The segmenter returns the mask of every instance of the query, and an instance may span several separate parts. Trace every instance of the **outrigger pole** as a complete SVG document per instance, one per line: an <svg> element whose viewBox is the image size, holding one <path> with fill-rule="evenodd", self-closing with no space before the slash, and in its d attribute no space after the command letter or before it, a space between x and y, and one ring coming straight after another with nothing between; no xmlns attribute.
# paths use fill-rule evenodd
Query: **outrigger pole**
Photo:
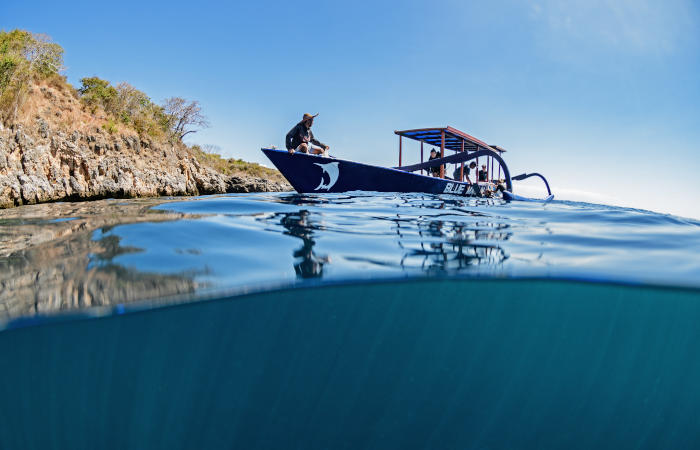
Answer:
<svg viewBox="0 0 700 450"><path fill-rule="evenodd" d="M552 195L548 182L544 176L538 173L534 173L526 174L528 173L524 173L519 175L512 177L513 180L515 180L519 181L534 176L540 177L543 181L544 182L549 195Z"/></svg>

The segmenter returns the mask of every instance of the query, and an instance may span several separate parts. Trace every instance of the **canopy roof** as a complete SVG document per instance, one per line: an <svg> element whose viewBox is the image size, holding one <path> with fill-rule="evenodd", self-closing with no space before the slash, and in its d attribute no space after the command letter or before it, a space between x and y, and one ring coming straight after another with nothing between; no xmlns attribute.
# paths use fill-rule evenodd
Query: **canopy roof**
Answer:
<svg viewBox="0 0 700 450"><path fill-rule="evenodd" d="M429 144L439 148L441 145L442 134L444 130L445 142L445 149L456 151L462 151L462 149L469 151L475 151L480 148L493 150L501 153L506 151L498 146L490 146L482 141L454 128L448 126L443 128L430 128L409 130L395 131L395 134Z"/></svg>

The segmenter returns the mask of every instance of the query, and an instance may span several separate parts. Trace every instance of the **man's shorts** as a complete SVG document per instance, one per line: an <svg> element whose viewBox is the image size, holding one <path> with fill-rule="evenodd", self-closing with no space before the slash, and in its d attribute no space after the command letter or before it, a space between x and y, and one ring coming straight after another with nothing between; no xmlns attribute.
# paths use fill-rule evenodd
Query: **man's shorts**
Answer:
<svg viewBox="0 0 700 450"><path fill-rule="evenodd" d="M324 149L313 144L309 142L306 143L306 144L308 148L308 151L311 155L313 152L313 150L319 150L323 153ZM301 151L301 145L303 145L304 144L300 144L296 149L295 151Z"/></svg>

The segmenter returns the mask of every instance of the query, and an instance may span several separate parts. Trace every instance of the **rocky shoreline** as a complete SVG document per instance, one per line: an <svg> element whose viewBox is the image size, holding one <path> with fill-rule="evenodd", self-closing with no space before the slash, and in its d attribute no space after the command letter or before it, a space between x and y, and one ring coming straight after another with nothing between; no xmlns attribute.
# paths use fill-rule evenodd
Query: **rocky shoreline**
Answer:
<svg viewBox="0 0 700 450"><path fill-rule="evenodd" d="M4 128L0 123L0 208L47 202L164 196L174 196L250 192L279 192L293 189L287 183L246 176L226 176L200 163L184 145L156 142L133 135L112 135L96 126L91 133L74 132L70 133L54 129L43 119L37 118L34 127L19 125Z"/></svg>

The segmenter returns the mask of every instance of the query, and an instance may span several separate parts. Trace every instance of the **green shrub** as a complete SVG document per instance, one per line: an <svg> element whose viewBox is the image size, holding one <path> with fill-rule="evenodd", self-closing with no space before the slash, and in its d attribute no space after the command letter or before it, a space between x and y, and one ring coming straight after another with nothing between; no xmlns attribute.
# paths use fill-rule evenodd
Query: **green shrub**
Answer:
<svg viewBox="0 0 700 450"><path fill-rule="evenodd" d="M102 107L106 111L110 111L114 109L117 98L117 90L109 84L109 82L96 77L87 77L81 79L81 87L77 90L84 104L94 113L98 107Z"/></svg>
<svg viewBox="0 0 700 450"><path fill-rule="evenodd" d="M111 118L108 122L102 125L102 128L110 134L112 134L118 131L115 121Z"/></svg>
<svg viewBox="0 0 700 450"><path fill-rule="evenodd" d="M33 79L42 80L58 75L63 68L63 50L58 44L50 42L50 38L45 35L31 33L27 31L17 29L9 32L0 31L0 119L6 121L15 118L18 110L25 98L30 83Z"/></svg>

